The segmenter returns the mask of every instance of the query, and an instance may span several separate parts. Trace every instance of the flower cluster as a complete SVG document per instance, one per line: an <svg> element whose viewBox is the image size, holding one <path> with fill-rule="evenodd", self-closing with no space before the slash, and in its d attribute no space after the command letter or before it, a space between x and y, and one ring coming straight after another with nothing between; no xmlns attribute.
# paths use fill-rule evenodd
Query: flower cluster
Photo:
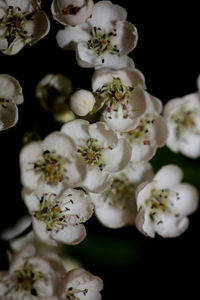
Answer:
<svg viewBox="0 0 200 300"><path fill-rule="evenodd" d="M154 238L158 234L163 237L177 237L187 229L189 224L188 215L196 211L198 204L198 193L196 188L188 183L181 183L183 172L177 165L164 165L155 176L150 160L155 156L158 149L166 144L173 152L179 152L193 159L200 157L200 92L167 102L164 108L162 102L147 91L145 78L141 71L137 69L128 54L136 47L138 36L136 27L127 20L127 13L124 8L109 1L99 1L94 4L92 0L53 0L51 7L53 18L66 27L57 33L57 44L65 50L75 50L78 66L85 68L95 68L91 81L91 90L81 88L74 90L71 80L62 74L47 73L37 84L35 93L43 109L53 115L54 120L62 123L61 128L49 133L41 140L28 139L21 150L19 159L22 189L22 198L28 210L30 217L26 223L32 227L31 235L24 237L22 244L26 247L13 254L9 272L0 272L0 298L7 300L33 299L54 300L96 300L101 299L100 291L103 287L102 280L80 267L66 272L62 262L56 255L49 252L36 255L31 245L32 238L50 247L58 247L62 244L75 245L82 242L86 237L85 223L91 218L94 212L97 218L104 226L115 229L127 226L135 226L143 235ZM49 19L41 9L41 0L0 0L0 49L4 54L11 55L17 54L26 44L32 45L47 34L49 30ZM24 101L21 86L17 80L7 74L0 76L0 131L14 126L18 119L17 105Z"/></svg>
<svg viewBox="0 0 200 300"><path fill-rule="evenodd" d="M93 275L89 272L81 268L72 270L67 272L66 271L63 263L58 256L51 252L39 255L35 255L35 250L33 246L29 245L22 250L13 254L11 258L10 268L9 271L0 272L0 295L1 299L10 300L17 300L28 299L32 300L36 299L53 300L76 299L82 299L82 295L85 296L84 299L99 299L100 295L99 292L102 290L103 286L102 280L98 277Z"/></svg>

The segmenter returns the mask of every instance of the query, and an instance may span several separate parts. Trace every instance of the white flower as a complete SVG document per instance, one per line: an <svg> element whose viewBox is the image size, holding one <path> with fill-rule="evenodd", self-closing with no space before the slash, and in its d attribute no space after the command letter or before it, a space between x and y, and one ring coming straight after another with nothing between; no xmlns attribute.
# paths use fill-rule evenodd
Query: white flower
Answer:
<svg viewBox="0 0 200 300"><path fill-rule="evenodd" d="M34 256L34 249L32 246L28 246L19 252L17 252L12 255L10 267L9 271L0 272L0 298L6 300L33 300L35 299L52 300L58 299L55 294L62 291L62 280L59 278L65 274L65 270L58 257L53 254L47 254L44 256Z"/></svg>
<svg viewBox="0 0 200 300"><path fill-rule="evenodd" d="M84 23L92 14L93 7L94 5L93 0L53 0L53 2L51 8L53 16L53 18L59 22L64 25L76 25Z"/></svg>
<svg viewBox="0 0 200 300"><path fill-rule="evenodd" d="M61 130L65 134L73 139L74 143L76 143L76 151L80 157L84 159L86 169L86 176L84 180L81 184L82 187L88 191L96 193L100 193L106 190L111 185L112 181L112 176L109 174L122 170L128 163L130 159L131 155L131 148L129 144L126 140L122 138L118 139L117 134L104 123L98 122L93 124L89 124L89 122L79 119L81 120L74 120L64 125Z"/></svg>
<svg viewBox="0 0 200 300"><path fill-rule="evenodd" d="M81 268L77 268L70 271L66 274L65 285L65 291L64 291L62 299L87 300L100 300L101 298L100 292L103 288L103 283L102 279Z"/></svg>
<svg viewBox="0 0 200 300"><path fill-rule="evenodd" d="M36 0L0 0L0 17L1 21L0 26L0 50L5 54L10 55L14 55L18 53L26 44L32 45L45 36L49 32L50 24L48 18L44 12L40 10L40 2Z"/></svg>
<svg viewBox="0 0 200 300"><path fill-rule="evenodd" d="M57 35L57 41L60 47L67 50L72 49L76 50L76 58L79 65L87 68L94 67L96 68L104 66L115 68L126 67L124 66L134 65L131 59L126 55L133 50L137 43L137 29L130 23L126 21L125 22L127 14L125 9L117 5L112 4L110 1L99 1L94 6L92 17L82 24L74 27L68 25L64 30L60 30Z"/></svg>
<svg viewBox="0 0 200 300"><path fill-rule="evenodd" d="M125 137L129 142L132 147L132 155L131 160L135 162L143 161L147 161L151 159L155 154L158 147L162 147L166 142L168 135L168 130L166 122L164 118L160 114L162 109L162 105L161 101L155 98L146 92L144 92L145 99L146 103L146 111L139 119L138 125L134 129L127 132L121 133L121 136Z"/></svg>
<svg viewBox="0 0 200 300"><path fill-rule="evenodd" d="M17 123L18 119L18 110L17 105L21 104L24 100L21 87L18 81L14 78L6 74L2 74L4 75L0 75L0 131L5 130L13 126Z"/></svg>
<svg viewBox="0 0 200 300"><path fill-rule="evenodd" d="M35 190L41 186L48 185L54 188L59 190L65 185L72 187L76 186L84 179L85 175L85 164L83 158L76 154L76 146L71 138L60 132L53 132L46 137L43 141L36 142L32 142L23 147L20 154L21 179L22 183L27 189L31 190Z"/></svg>
<svg viewBox="0 0 200 300"><path fill-rule="evenodd" d="M81 89L81 90L76 91L75 93L71 95L70 100L70 107L71 109L76 115L81 116L86 116L92 109L94 105L95 101L95 99L92 93L89 91Z"/></svg>
<svg viewBox="0 0 200 300"><path fill-rule="evenodd" d="M198 192L192 185L185 183L180 183L183 176L181 169L174 165L169 165L162 167L151 182L145 182L139 186L136 195L137 207L139 212L136 221L137 228L144 234L150 237L155 237L155 233L157 233L163 237L176 237L182 234L187 229L189 222L187 216L195 211L198 205Z"/></svg>
<svg viewBox="0 0 200 300"><path fill-rule="evenodd" d="M94 111L103 110L102 115L102 121L106 122L112 128L119 131L127 131L132 129L136 127L138 123L138 119L144 112L146 108L145 95L143 89L145 89L145 80L143 74L139 70L131 68L122 68L118 70L107 68L102 68L94 72L92 80L92 87L96 100Z"/></svg>
<svg viewBox="0 0 200 300"><path fill-rule="evenodd" d="M169 131L169 136L167 141L167 145L172 151L176 152L180 152L186 156L192 158L196 158L200 157L200 92L196 93L190 94L182 98L173 99L166 103L164 110L164 116L167 122L168 127Z"/></svg>
<svg viewBox="0 0 200 300"><path fill-rule="evenodd" d="M131 225L135 224L135 220L137 213L136 203L135 196L135 190L137 185L141 182L152 179L153 175L152 169L150 164L146 163L134 163L130 162L124 170L113 175L113 182L111 186L108 190L101 194L96 194L90 193L91 198L95 206L95 213L100 222L105 226L111 228L120 228L124 226Z"/></svg>
<svg viewBox="0 0 200 300"><path fill-rule="evenodd" d="M67 101L69 97L69 96L72 92L72 84L70 79L65 76L61 74L48 74L42 78L38 83L36 87L36 97L39 99L42 106L45 110L52 112L57 112L64 109L67 105Z"/></svg>
<svg viewBox="0 0 200 300"><path fill-rule="evenodd" d="M61 242L67 244L78 244L85 238L86 234L85 228L82 223L87 221L91 216L93 212L93 206L89 197L82 191L68 188L57 194L48 192L48 188L32 192L24 190L23 197L25 202L33 219L33 229L37 237L42 241L50 245L57 245L57 242Z"/></svg>

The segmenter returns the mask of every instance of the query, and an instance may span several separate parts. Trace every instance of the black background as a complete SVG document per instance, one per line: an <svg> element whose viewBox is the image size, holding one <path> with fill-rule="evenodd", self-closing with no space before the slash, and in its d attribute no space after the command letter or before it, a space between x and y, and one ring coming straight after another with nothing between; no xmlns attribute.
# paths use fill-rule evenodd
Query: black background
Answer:
<svg viewBox="0 0 200 300"><path fill-rule="evenodd" d="M190 227L183 235L175 239L165 239L158 237L152 239L144 237L134 227L112 230L104 227L93 217L86 225L88 236L81 246L70 247L70 253L82 260L85 268L104 279L103 299L135 299L136 294L144 297L161 298L167 294L172 297L184 295L188 292L193 300L192 294L199 293L198 281L200 249L199 240L200 215L198 211L190 217ZM50 18L51 28L49 35L31 47L27 46L16 56L10 57L0 54L0 74L9 74L19 80L22 85L25 101L19 108L19 123L11 129L0 133L0 162L1 166L0 197L0 226L1 230L14 224L27 211L21 199L21 188L18 163L18 156L22 145L21 141L25 132L37 129L42 137L54 130L59 129L60 125L53 122L51 116L40 108L38 101L35 97L35 85L46 73L61 73L71 78L74 88L90 88L91 78L94 69L84 69L79 67L76 62L74 52L67 52L59 48L55 39L55 34L63 26L52 19L50 9L51 1L44 0L42 6ZM128 20L137 27L139 36L138 45L130 55L133 59L137 68L141 70L146 78L148 92L161 99L164 103L169 99L196 91L196 79L200 71L199 59L200 55L200 19L197 5L193 2L179 3L163 1L158 4L154 1L148 4L144 1L126 1L118 0L114 3L124 6L128 12ZM0 257L1 269L6 268L7 264L5 246L2 242ZM200 162L187 159L194 166ZM200 173L196 173L197 183ZM87 251L87 242L91 249ZM133 248L133 257L129 254ZM165 164L166 159L159 164ZM96 248L93 242L98 244Z"/></svg>

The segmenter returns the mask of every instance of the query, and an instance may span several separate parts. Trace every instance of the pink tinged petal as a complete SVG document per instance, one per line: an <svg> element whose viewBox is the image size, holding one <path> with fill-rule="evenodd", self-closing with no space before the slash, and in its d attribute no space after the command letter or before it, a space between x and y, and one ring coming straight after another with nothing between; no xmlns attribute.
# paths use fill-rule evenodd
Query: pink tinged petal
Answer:
<svg viewBox="0 0 200 300"><path fill-rule="evenodd" d="M15 55L21 51L26 44L26 40L25 40L21 38L16 38L9 46L6 50L2 51L2 53L10 56Z"/></svg>
<svg viewBox="0 0 200 300"><path fill-rule="evenodd" d="M188 218L185 217L177 218L175 216L171 215L166 215L162 214L160 220L162 222L159 222L155 223L154 228L155 226L155 231L161 236L165 238L171 238L180 236L188 227L189 226L189 222Z"/></svg>
<svg viewBox="0 0 200 300"><path fill-rule="evenodd" d="M58 232L52 231L51 236L51 238L58 242L61 242L70 245L74 245L78 244L84 240L86 236L86 232L85 228L83 224L79 224L77 225L64 227L64 228L59 230Z"/></svg>
<svg viewBox="0 0 200 300"><path fill-rule="evenodd" d="M118 48L120 51L120 55L126 55L129 53L136 47L138 39L137 29L135 27L132 23L125 21L123 22L119 21L116 23L117 35L117 36L112 40L113 44L117 44Z"/></svg>
<svg viewBox="0 0 200 300"><path fill-rule="evenodd" d="M186 216L196 211L198 207L199 197L199 195L197 189L193 186L189 184L185 183L183 184L179 184L174 187L174 189L178 194L178 196L174 199L173 204L174 204L173 208L179 213L184 216Z"/></svg>
<svg viewBox="0 0 200 300"><path fill-rule="evenodd" d="M49 33L50 27L50 22L47 16L44 12L40 10L36 10L35 14L34 15L34 22L33 33L33 37L29 42L29 43L31 46L44 37Z"/></svg>
<svg viewBox="0 0 200 300"><path fill-rule="evenodd" d="M19 83L16 79L11 76L7 74L1 74L0 77L0 96L3 98L10 100L17 105L23 103L24 100L22 92L22 89Z"/></svg>
<svg viewBox="0 0 200 300"><path fill-rule="evenodd" d="M129 104L131 105L131 109L130 110L132 113L132 118L137 118L139 117L145 112L146 108L145 93L143 89L138 86L130 93L129 98Z"/></svg>
<svg viewBox="0 0 200 300"><path fill-rule="evenodd" d="M73 138L74 143L76 143L76 145L84 144L89 138L88 130L89 122L85 120L81 119L77 119L67 123L62 126L61 131L63 133L70 137L72 140Z"/></svg>
<svg viewBox="0 0 200 300"><path fill-rule="evenodd" d="M177 166L175 165L166 165L160 169L154 178L155 186L158 189L166 188L170 188L173 189L173 187L181 181L183 176L182 170Z"/></svg>
<svg viewBox="0 0 200 300"><path fill-rule="evenodd" d="M57 244L55 240L51 238L52 236L52 235L51 231L47 231L46 226L47 225L43 222L39 221L35 218L33 218L33 230L35 234L38 239L46 244L52 246L56 246Z"/></svg>
<svg viewBox="0 0 200 300"><path fill-rule="evenodd" d="M93 9L92 16L88 21L91 25L92 26L94 26L107 29L112 26L113 21L117 21L119 20L123 21L126 19L127 15L127 14L126 10L122 7L118 5L112 4L112 2L108 1L100 1L95 4Z"/></svg>
<svg viewBox="0 0 200 300"><path fill-rule="evenodd" d="M0 131L5 130L6 130L12 127L17 123L18 119L18 109L16 105L14 103L10 102L5 104L6 106L4 107L0 106L0 118L2 125Z"/></svg>
<svg viewBox="0 0 200 300"><path fill-rule="evenodd" d="M70 137L61 132L54 132L50 134L43 140L42 147L42 151L47 151L47 150L51 152L54 151L57 155L61 155L63 157L67 157L76 151L76 146L73 141Z"/></svg>
<svg viewBox="0 0 200 300"><path fill-rule="evenodd" d="M103 159L106 165L106 169L107 171L112 173L114 172L118 172L124 168L125 168L128 163L129 162L131 157L132 149L130 145L125 139L121 138L122 139L119 139L117 146L112 150L105 150L103 153Z"/></svg>
<svg viewBox="0 0 200 300"><path fill-rule="evenodd" d="M89 28L87 24L82 24L84 25L78 25L74 27L70 26L64 28L66 29L60 30L58 32L56 38L58 45L65 50L75 50L75 48L76 44L80 41L86 41L90 39L90 36L88 32L87 33L88 28Z"/></svg>
<svg viewBox="0 0 200 300"><path fill-rule="evenodd" d="M96 123L89 125L88 130L90 137L94 139L97 139L97 144L102 147L105 148L112 147L112 148L116 146L118 142L117 134L103 122L96 122Z"/></svg>
<svg viewBox="0 0 200 300"><path fill-rule="evenodd" d="M83 181L81 186L88 192L97 193L101 193L108 189L112 183L112 177L108 172L99 170L95 167L88 167L88 168L85 179Z"/></svg>
<svg viewBox="0 0 200 300"><path fill-rule="evenodd" d="M168 129L167 124L165 120L162 116L154 116L152 122L156 131L156 140L158 147L160 147L164 146L167 140L168 136Z"/></svg>
<svg viewBox="0 0 200 300"><path fill-rule="evenodd" d="M134 225L135 223L135 218L137 213L134 195L132 200L133 200L132 204L134 205L129 205L125 208L118 208L113 205L106 202L100 206L99 207L95 207L95 213L100 222L105 226L109 228L120 228L129 225Z"/></svg>

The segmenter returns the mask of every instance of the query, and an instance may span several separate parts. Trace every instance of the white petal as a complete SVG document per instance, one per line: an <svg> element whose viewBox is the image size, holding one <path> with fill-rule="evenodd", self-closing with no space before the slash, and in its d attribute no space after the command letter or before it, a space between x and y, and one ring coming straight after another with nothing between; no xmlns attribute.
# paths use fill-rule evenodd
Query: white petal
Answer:
<svg viewBox="0 0 200 300"><path fill-rule="evenodd" d="M84 144L89 138L88 131L89 122L85 120L81 119L76 119L78 120L74 120L67 123L62 126L61 131L62 132L72 138L76 145Z"/></svg>
<svg viewBox="0 0 200 300"><path fill-rule="evenodd" d="M35 14L34 15L34 24L33 37L29 43L31 45L32 45L44 37L49 33L50 27L50 22L47 16L44 12L40 10L36 10Z"/></svg>
<svg viewBox="0 0 200 300"><path fill-rule="evenodd" d="M0 51L7 49L8 45L8 42L6 38L2 38L0 35Z"/></svg>
<svg viewBox="0 0 200 300"><path fill-rule="evenodd" d="M27 163L32 163L36 161L37 159L41 157L42 153L42 142L31 142L22 148L20 154L20 164Z"/></svg>
<svg viewBox="0 0 200 300"><path fill-rule="evenodd" d="M90 218L93 212L93 206L90 197L80 190L71 189L67 189L63 192L62 197L62 198L65 204L66 200L69 200L69 194L73 194L72 195L70 199L73 199L73 203L69 203L68 207L70 210L69 216L70 214L74 215L78 215L79 216L79 220L80 222L84 222Z"/></svg>
<svg viewBox="0 0 200 300"><path fill-rule="evenodd" d="M126 19L127 15L127 14L126 10L122 7L118 5L112 4L112 2L108 1L100 1L96 3L93 9L92 16L92 18L88 19L88 22L93 26L108 29L108 31L113 21L122 20L122 21Z"/></svg>
<svg viewBox="0 0 200 300"><path fill-rule="evenodd" d="M10 102L5 104L6 106L5 108L1 106L0 107L0 118L2 125L2 126L1 130L5 130L12 127L17 123L18 119L18 109L16 105L14 103Z"/></svg>
<svg viewBox="0 0 200 300"><path fill-rule="evenodd" d="M16 7L16 6L20 8L23 12L31 12L37 7L38 9L38 1L34 0L25 0L27 1L21 0L17 0L17 2L16 4L16 0L6 0L7 5L10 6Z"/></svg>
<svg viewBox="0 0 200 300"><path fill-rule="evenodd" d="M157 117L156 114L153 118L155 121L156 138L157 146L160 147L164 146L165 142L166 143L168 136L168 127L166 122L164 118L163 117L158 115Z"/></svg>
<svg viewBox="0 0 200 300"><path fill-rule="evenodd" d="M0 237L4 240L10 240L15 238L16 237L28 228L31 224L32 220L30 216L28 215L26 215L19 219L19 221L14 225L16 226L7 229L2 232Z"/></svg>
<svg viewBox="0 0 200 300"><path fill-rule="evenodd" d="M86 174L86 177L82 184L83 188L87 191L95 193L101 193L108 189L112 182L112 177L108 172L104 171L99 171L96 167L90 168L92 167L88 167L88 170Z"/></svg>
<svg viewBox="0 0 200 300"><path fill-rule="evenodd" d="M163 237L168 238L176 237L181 235L188 227L189 226L189 222L188 218L185 217L181 218L176 218L175 216L169 215L162 215L161 217L161 221L164 223L160 223L157 225L155 225L155 229L157 233Z"/></svg>
<svg viewBox="0 0 200 300"><path fill-rule="evenodd" d="M104 160L106 164L106 168L109 172L113 173L114 172L118 172L124 168L125 168L128 163L129 162L131 157L132 149L128 142L125 139L121 138L123 139L119 139L117 146L112 150L105 150L103 153L103 160Z"/></svg>
<svg viewBox="0 0 200 300"><path fill-rule="evenodd" d="M16 79L11 76L7 74L1 74L0 77L0 97L3 98L13 101L16 105L23 103L24 99L23 100L22 89L19 83Z"/></svg>
<svg viewBox="0 0 200 300"><path fill-rule="evenodd" d="M12 255L10 265L10 271L11 273L18 269L24 264L26 260L33 256L35 253L35 248L31 245L27 245L22 251L18 252L16 252Z"/></svg>
<svg viewBox="0 0 200 300"><path fill-rule="evenodd" d="M155 181L156 188L160 189L165 188L169 188L173 189L174 186L180 182L183 176L182 170L177 166L175 165L166 165L160 169L154 178L154 183Z"/></svg>
<svg viewBox="0 0 200 300"><path fill-rule="evenodd" d="M157 148L157 146L154 141L150 141L150 145L148 144L144 144L143 142L139 143L134 142L130 145L132 145L132 152L131 161L136 162L148 161L155 155Z"/></svg>
<svg viewBox="0 0 200 300"><path fill-rule="evenodd" d="M52 151L56 151L54 152L58 155L60 155L63 157L67 157L75 151L76 151L76 147L72 139L64 134L65 133L58 132L54 132L50 134L44 139L44 140L42 144L42 151L46 151L47 150L51 152Z"/></svg>
<svg viewBox="0 0 200 300"><path fill-rule="evenodd" d="M198 75L197 80L197 89L200 90L200 75Z"/></svg>
<svg viewBox="0 0 200 300"><path fill-rule="evenodd" d="M95 213L100 222L105 226L109 228L120 228L124 226L131 225L135 224L136 210L136 204L134 204L135 200L133 194L133 201L134 207L128 206L126 207L128 208L118 208L113 205L111 205L107 202L102 205L98 207L95 207Z"/></svg>
<svg viewBox="0 0 200 300"><path fill-rule="evenodd" d="M88 32L87 33L88 27L87 23L82 25L78 25L73 27L72 26L68 26L63 30L59 30L56 37L57 42L60 47L66 49L64 50L73 49L73 50L75 49L75 45L80 41L86 41L90 39L90 36Z"/></svg>
<svg viewBox="0 0 200 300"><path fill-rule="evenodd" d="M39 221L35 218L33 218L33 228L34 232L38 239L47 244L51 246L56 246L57 244L51 237L51 231L47 231L46 228L46 224L43 222Z"/></svg>
<svg viewBox="0 0 200 300"><path fill-rule="evenodd" d="M98 122L91 124L88 128L88 130L90 137L97 140L97 144L105 149L105 148L112 147L112 148L116 146L118 142L117 134L104 123L102 122Z"/></svg>
<svg viewBox="0 0 200 300"><path fill-rule="evenodd" d="M98 68L106 67L114 69L118 69L127 67L134 68L134 63L132 59L126 55L117 55L113 54L105 53L102 58L104 59L104 63L103 64L101 59L100 59L96 62L95 67L95 69L100 69ZM87 54L90 55L90 53ZM92 64L92 61L91 62Z"/></svg>
<svg viewBox="0 0 200 300"><path fill-rule="evenodd" d="M65 227L57 232L52 232L51 235L52 239L56 240L55 241L64 243L70 245L75 245L83 241L86 236L86 232L85 228L83 224L79 224L74 226L69 226Z"/></svg>
<svg viewBox="0 0 200 300"><path fill-rule="evenodd" d="M191 158L195 159L199 157L200 157L200 132L198 135L190 133L188 133L179 143L179 151L186 156L190 157ZM178 145L178 142L177 143Z"/></svg>
<svg viewBox="0 0 200 300"><path fill-rule="evenodd" d="M154 225L151 219L150 219L148 210L146 211L145 211L142 209L141 209L138 214L136 220L136 226L137 228L141 233L150 237L153 238L155 237L155 234Z"/></svg>
<svg viewBox="0 0 200 300"><path fill-rule="evenodd" d="M36 189L42 184L40 178L40 174L37 174L34 169L33 169L31 165L26 164L21 167L21 181L24 187L31 190L35 190Z"/></svg>
<svg viewBox="0 0 200 300"><path fill-rule="evenodd" d="M129 53L136 47L138 38L137 30L133 24L129 22L125 21L123 22L119 21L116 23L117 35L113 40L113 44L117 44L118 48L120 51L120 55L126 55Z"/></svg>
<svg viewBox="0 0 200 300"><path fill-rule="evenodd" d="M144 162L135 163L131 161L130 161L126 167L126 168L122 170L122 173L126 175L126 176L130 181L132 183L136 185L144 181L151 180L153 177L153 171L152 167L150 163ZM119 175L121 173L120 171Z"/></svg>
<svg viewBox="0 0 200 300"><path fill-rule="evenodd" d="M174 187L174 190L179 193L178 200L175 199L173 203L174 204L173 208L179 213L184 216L188 215L196 211L196 210L198 206L199 197L197 189L193 186L185 183L186 184L179 184Z"/></svg>
<svg viewBox="0 0 200 300"><path fill-rule="evenodd" d="M19 51L21 51L26 44L26 40L25 40L21 38L16 38L9 46L6 50L2 51L2 53L10 56L12 55L16 55Z"/></svg>
<svg viewBox="0 0 200 300"><path fill-rule="evenodd" d="M64 181L70 186L68 187L75 187L80 186L86 175L86 167L84 159L80 156L75 154L71 157L70 162L69 161L66 165L65 163L66 170L66 173L67 177Z"/></svg>

